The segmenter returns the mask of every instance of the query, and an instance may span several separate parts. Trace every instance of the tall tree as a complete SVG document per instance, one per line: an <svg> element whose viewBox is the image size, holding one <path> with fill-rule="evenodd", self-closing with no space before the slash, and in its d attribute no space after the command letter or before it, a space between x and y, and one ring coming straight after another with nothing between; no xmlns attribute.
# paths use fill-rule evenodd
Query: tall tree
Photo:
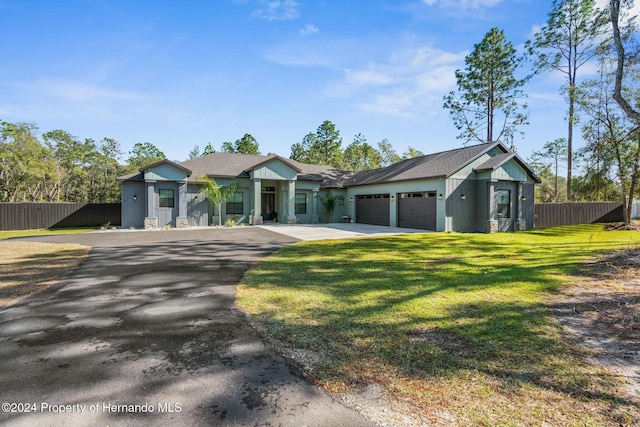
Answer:
<svg viewBox="0 0 640 427"><path fill-rule="evenodd" d="M116 180L117 176L121 174L122 169L119 163L122 155L122 153L119 142L112 138L103 138L98 147L98 154L96 162L96 166L101 176L101 189L92 202L112 203L120 201L120 186Z"/></svg>
<svg viewBox="0 0 640 427"><path fill-rule="evenodd" d="M209 142L205 147L202 153L202 156L204 156L215 153L216 151L212 144Z"/></svg>
<svg viewBox="0 0 640 427"><path fill-rule="evenodd" d="M255 138L251 135L247 133L241 138L232 143L228 141L223 143L221 146L221 151L228 153L253 154L260 155L259 146Z"/></svg>
<svg viewBox="0 0 640 427"><path fill-rule="evenodd" d="M571 200L571 184L573 161L573 126L577 119L575 112L575 94L578 70L594 57L597 48L600 42L599 38L604 32L604 16L595 5L595 0L553 0L551 8L546 25L540 29L526 45L534 60L535 67L538 71L553 70L563 73L566 77L567 84L564 88L568 94L567 173L567 199Z"/></svg>
<svg viewBox="0 0 640 427"><path fill-rule="evenodd" d="M246 133L241 139L236 140L234 144L234 148L236 153L249 154L259 155L260 153L258 144L255 138L250 134Z"/></svg>
<svg viewBox="0 0 640 427"><path fill-rule="evenodd" d="M129 153L129 158L127 159L127 163L130 169L137 170L142 167L166 158L165 154L153 144L148 142L136 143Z"/></svg>
<svg viewBox="0 0 640 427"><path fill-rule="evenodd" d="M35 135L38 129L34 124L26 123L11 123L0 121L0 201L12 202L21 201L46 201L49 194L55 195L59 188L58 181L55 177L55 167L51 161L50 150L42 145Z"/></svg>
<svg viewBox="0 0 640 427"><path fill-rule="evenodd" d="M380 168L382 160L382 155L373 147L366 142L366 138L360 133L354 137L353 142L346 147L343 154L343 169L351 171L362 171Z"/></svg>
<svg viewBox="0 0 640 427"><path fill-rule="evenodd" d="M378 151L382 154L382 159L380 167L386 167L403 159L397 154L397 153L394 149L391 143L385 138L378 143Z"/></svg>
<svg viewBox="0 0 640 427"><path fill-rule="evenodd" d="M340 132L336 129L334 124L328 120L325 120L318 128L316 132L316 138L315 145L312 147L318 159L318 163L335 167L340 167L342 156L341 145L342 147L342 139L340 136Z"/></svg>
<svg viewBox="0 0 640 427"><path fill-rule="evenodd" d="M402 160L407 159L419 157L426 155L421 151L413 147L409 146L405 152L403 153Z"/></svg>
<svg viewBox="0 0 640 427"><path fill-rule="evenodd" d="M331 121L325 120L317 129L315 134L311 133L307 134L300 143L292 144L290 158L304 163L328 165L337 168L341 167L342 159L342 150L341 152L342 139L339 132Z"/></svg>
<svg viewBox="0 0 640 427"><path fill-rule="evenodd" d="M81 202L88 201L90 192L95 181L90 180L89 171L96 155L96 147L95 143L92 139L88 139L81 141L66 131L57 129L43 134L43 139L47 147L51 150L51 154L56 166L56 180L59 186L58 201L62 196L62 201L69 202Z"/></svg>
<svg viewBox="0 0 640 427"><path fill-rule="evenodd" d="M505 39L503 30L492 28L483 39L465 59L465 70L456 70L457 91L453 91L444 97L443 108L448 109L457 129L462 132L457 137L467 142L474 140L485 142L500 140L513 144L513 138L519 127L528 123L527 105L519 102L525 95L522 88L530 77L517 78L516 75L521 67L523 59L510 42Z"/></svg>
<svg viewBox="0 0 640 427"><path fill-rule="evenodd" d="M188 155L190 157L187 159L191 160L199 157L203 155L200 153L200 149L198 145L195 145L193 149L190 151Z"/></svg>
<svg viewBox="0 0 640 427"><path fill-rule="evenodd" d="M551 195L551 202L559 202L559 168L565 164L567 157L567 146L565 138L558 138L548 142L543 146L542 150L534 151L531 156L531 162L540 165L547 166L549 170L553 169L553 189Z"/></svg>
<svg viewBox="0 0 640 427"><path fill-rule="evenodd" d="M309 164L316 163L318 159L312 158L312 147L314 147L316 143L316 135L310 132L304 136L302 142L291 145L291 150L290 159Z"/></svg>
<svg viewBox="0 0 640 427"><path fill-rule="evenodd" d="M629 182L628 199L623 201L626 224L630 223L631 209L640 172L640 111L632 105L640 103L640 96L637 89L639 73L637 69L633 72L624 72L632 65L638 66L638 58L629 52L625 46L625 42L633 41L637 42L636 24L634 20L627 20L626 29L620 21L625 18L625 10L620 7L630 8L634 1L609 0L609 18L613 34L613 42L615 49L615 64L613 97L634 127L635 146L632 146L628 155L631 160ZM627 83L630 77L636 79L635 85ZM635 90L628 90L629 86L634 86ZM625 85L625 77L627 77L627 82Z"/></svg>

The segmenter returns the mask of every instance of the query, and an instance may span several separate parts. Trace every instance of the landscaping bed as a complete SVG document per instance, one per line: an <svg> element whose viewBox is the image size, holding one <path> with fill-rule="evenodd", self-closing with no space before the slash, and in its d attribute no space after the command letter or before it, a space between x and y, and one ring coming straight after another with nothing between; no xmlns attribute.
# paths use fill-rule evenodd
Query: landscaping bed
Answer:
<svg viewBox="0 0 640 427"><path fill-rule="evenodd" d="M638 247L640 232L625 230L606 231L602 225L588 225L492 235L439 233L356 240L304 243L291 246L260 262L244 279L238 291L238 304L253 316L253 321L304 369L309 378L384 425L633 425L640 422L640 403L616 374L591 359L592 354L570 339L554 317L569 283L577 287L581 265L605 253Z"/></svg>

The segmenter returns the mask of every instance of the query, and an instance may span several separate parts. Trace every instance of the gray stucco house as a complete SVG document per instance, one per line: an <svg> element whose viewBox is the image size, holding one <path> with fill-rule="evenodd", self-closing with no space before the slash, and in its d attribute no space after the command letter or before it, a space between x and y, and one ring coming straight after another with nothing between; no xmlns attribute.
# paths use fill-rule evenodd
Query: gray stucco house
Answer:
<svg viewBox="0 0 640 427"><path fill-rule="evenodd" d="M415 228L437 231L480 232L514 231L532 228L534 219L534 186L541 181L525 162L498 141L446 151L402 161L381 169L354 173L325 166L305 164L275 155L265 156L225 153L216 153L179 163L164 160L143 167L137 174L121 177L122 193L122 227L146 227L144 228L204 226L216 223L220 214L223 221L232 216L239 223L260 224L266 221L307 223L351 221L359 223ZM210 176L220 185L237 184L237 190L233 197L225 202L220 213L198 193L201 185L196 179L204 174ZM330 219L321 202L321 198L336 197L336 205Z"/></svg>

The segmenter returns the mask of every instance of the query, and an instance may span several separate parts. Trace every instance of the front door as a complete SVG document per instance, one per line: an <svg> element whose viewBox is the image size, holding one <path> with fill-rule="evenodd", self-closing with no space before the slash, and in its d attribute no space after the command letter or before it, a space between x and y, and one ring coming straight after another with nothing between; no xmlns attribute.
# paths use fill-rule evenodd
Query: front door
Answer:
<svg viewBox="0 0 640 427"><path fill-rule="evenodd" d="M497 212L498 230L502 232L509 231L513 231L513 221L515 213L513 199L515 196L515 190L512 185L504 184L495 189L496 206Z"/></svg>
<svg viewBox="0 0 640 427"><path fill-rule="evenodd" d="M275 207L275 193L262 193L261 198L262 200L262 204L261 208L262 212L263 220L269 221L274 219Z"/></svg>
<svg viewBox="0 0 640 427"><path fill-rule="evenodd" d="M176 219L178 212L178 205L177 200L178 194L178 189L176 184L162 183L158 185L158 204L157 209L158 215L158 226L161 228L167 226L176 227Z"/></svg>

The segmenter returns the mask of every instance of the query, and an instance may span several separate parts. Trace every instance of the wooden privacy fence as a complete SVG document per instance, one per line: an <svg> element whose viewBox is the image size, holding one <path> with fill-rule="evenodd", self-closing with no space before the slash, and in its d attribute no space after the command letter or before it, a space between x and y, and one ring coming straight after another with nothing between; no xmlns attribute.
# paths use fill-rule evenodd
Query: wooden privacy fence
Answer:
<svg viewBox="0 0 640 427"><path fill-rule="evenodd" d="M79 227L97 227L108 223L113 226L121 225L121 204L117 203L105 204L81 203L0 203L0 230L18 230L52 228Z"/></svg>
<svg viewBox="0 0 640 427"><path fill-rule="evenodd" d="M624 221L622 202L585 202L583 203L549 203L535 204L535 219L534 228L543 228L556 226L599 223L616 222L620 222Z"/></svg>

